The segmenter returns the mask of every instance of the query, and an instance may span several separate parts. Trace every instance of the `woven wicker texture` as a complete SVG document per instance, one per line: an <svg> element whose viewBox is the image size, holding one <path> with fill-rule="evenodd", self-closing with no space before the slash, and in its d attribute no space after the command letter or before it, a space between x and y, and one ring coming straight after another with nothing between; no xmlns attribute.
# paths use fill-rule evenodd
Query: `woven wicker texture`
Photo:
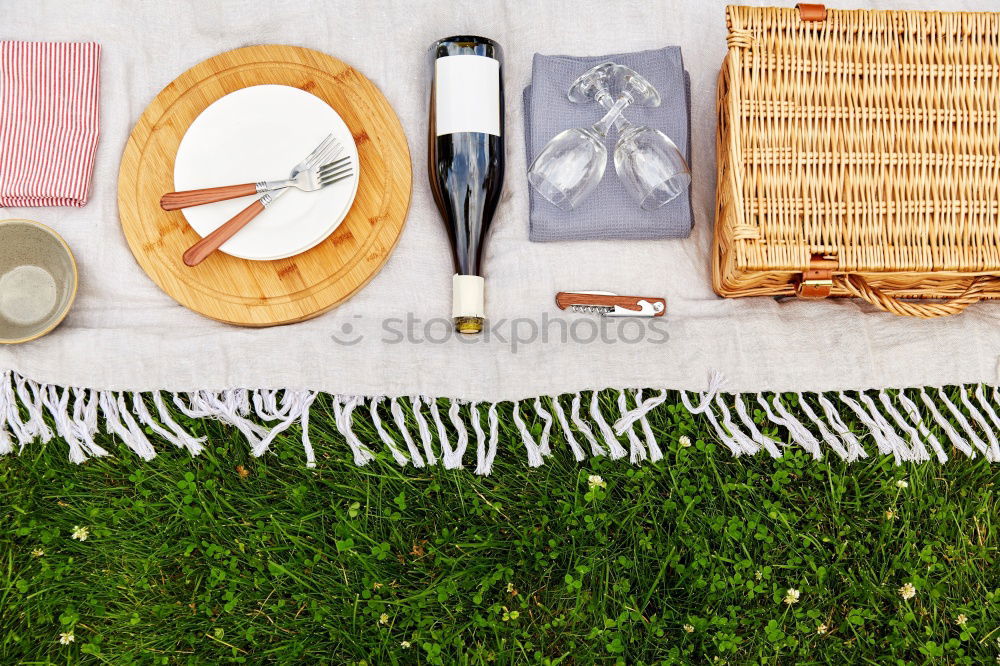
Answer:
<svg viewBox="0 0 1000 666"><path fill-rule="evenodd" d="M713 274L714 289L723 296L789 294L814 257L836 260L832 295L861 297L896 314L925 317L954 314L982 298L999 298L1000 248L1000 14L903 11L827 11L824 21L803 21L797 9L728 7L728 50L719 77L718 197ZM909 298L955 299L947 303L907 302Z"/></svg>

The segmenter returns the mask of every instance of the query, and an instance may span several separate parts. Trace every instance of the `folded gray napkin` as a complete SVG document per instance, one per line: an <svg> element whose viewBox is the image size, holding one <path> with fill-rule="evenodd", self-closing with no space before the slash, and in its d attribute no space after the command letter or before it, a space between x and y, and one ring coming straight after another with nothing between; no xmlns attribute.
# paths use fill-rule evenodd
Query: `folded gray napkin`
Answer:
<svg viewBox="0 0 1000 666"><path fill-rule="evenodd" d="M650 126L667 134L690 162L690 96L688 75L684 69L680 47L672 46L661 49L596 57L546 56L534 54L531 84L524 91L527 160L528 166L552 137L565 129L592 126L606 111L596 103L575 104L567 99L568 88L578 76L593 66L608 60L631 67L651 82L661 94L661 105L653 108L630 105L623 114L634 124ZM530 241L684 238L690 234L692 223L690 190L656 211L646 212L627 194L614 169L613 154L617 133L612 129L606 142L609 154L608 163L603 180L596 190L573 211L563 211L540 196L529 185L530 213Z"/></svg>

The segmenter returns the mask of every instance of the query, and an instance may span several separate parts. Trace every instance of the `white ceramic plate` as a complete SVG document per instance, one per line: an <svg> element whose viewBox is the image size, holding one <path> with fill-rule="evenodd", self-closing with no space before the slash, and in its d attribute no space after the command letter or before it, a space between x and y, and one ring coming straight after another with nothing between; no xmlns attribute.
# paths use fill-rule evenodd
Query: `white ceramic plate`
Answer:
<svg viewBox="0 0 1000 666"><path fill-rule="evenodd" d="M351 156L355 176L314 192L303 192L293 188L221 247L221 251L236 257L252 260L273 260L294 256L317 245L333 233L346 216L355 198L359 180L357 147L348 128L338 113L318 97L293 87L278 85L258 85L238 90L215 101L196 118L183 137L175 159L174 180L176 191L287 178L290 170L332 132L345 148L339 157ZM203 237L231 218L254 201L253 196L184 209L183 213L192 228Z"/></svg>

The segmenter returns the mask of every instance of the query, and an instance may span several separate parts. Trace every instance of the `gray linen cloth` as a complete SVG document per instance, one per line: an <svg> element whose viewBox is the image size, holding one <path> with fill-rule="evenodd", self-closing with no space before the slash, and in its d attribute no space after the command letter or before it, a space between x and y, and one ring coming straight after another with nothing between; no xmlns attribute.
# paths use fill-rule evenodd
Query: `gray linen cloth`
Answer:
<svg viewBox="0 0 1000 666"><path fill-rule="evenodd" d="M661 104L654 108L629 105L623 114L635 125L646 125L662 131L673 140L690 164L690 96L688 75L684 68L680 46L671 46L660 49L595 57L549 56L534 55L531 83L524 91L526 153L528 166L553 136L566 129L592 126L605 112L597 103L573 103L566 98L569 87L576 78L592 66L608 60L631 67L655 86L662 98ZM563 211L546 200L528 185L530 206L530 240L539 241L684 238L690 234L693 217L689 190L657 211L643 211L625 190L614 168L613 153L618 134L612 129L606 142L609 155L604 177L598 188L573 211Z"/></svg>

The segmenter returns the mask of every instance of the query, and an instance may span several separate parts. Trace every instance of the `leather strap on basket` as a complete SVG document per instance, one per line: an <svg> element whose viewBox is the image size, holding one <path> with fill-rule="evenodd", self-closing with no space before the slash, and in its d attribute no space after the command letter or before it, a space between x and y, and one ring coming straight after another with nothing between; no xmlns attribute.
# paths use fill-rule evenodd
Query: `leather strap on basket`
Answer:
<svg viewBox="0 0 1000 666"><path fill-rule="evenodd" d="M902 300L887 294L866 282L862 277L855 275L846 275L835 278L837 285L855 296L863 299L880 309L898 315L922 318L933 318L958 314L971 305L981 300L983 291L994 278L987 276L973 278L963 293L954 298L943 301L930 303L920 303Z"/></svg>
<svg viewBox="0 0 1000 666"><path fill-rule="evenodd" d="M825 258L820 255L814 255L811 260L808 269L804 271L801 278L796 285L795 292L797 297L805 299L822 299L830 296L833 286L833 272L837 266L837 260Z"/></svg>
<svg viewBox="0 0 1000 666"><path fill-rule="evenodd" d="M808 22L821 22L826 20L827 15L825 6L821 4L798 3L796 6L799 11L801 20Z"/></svg>

